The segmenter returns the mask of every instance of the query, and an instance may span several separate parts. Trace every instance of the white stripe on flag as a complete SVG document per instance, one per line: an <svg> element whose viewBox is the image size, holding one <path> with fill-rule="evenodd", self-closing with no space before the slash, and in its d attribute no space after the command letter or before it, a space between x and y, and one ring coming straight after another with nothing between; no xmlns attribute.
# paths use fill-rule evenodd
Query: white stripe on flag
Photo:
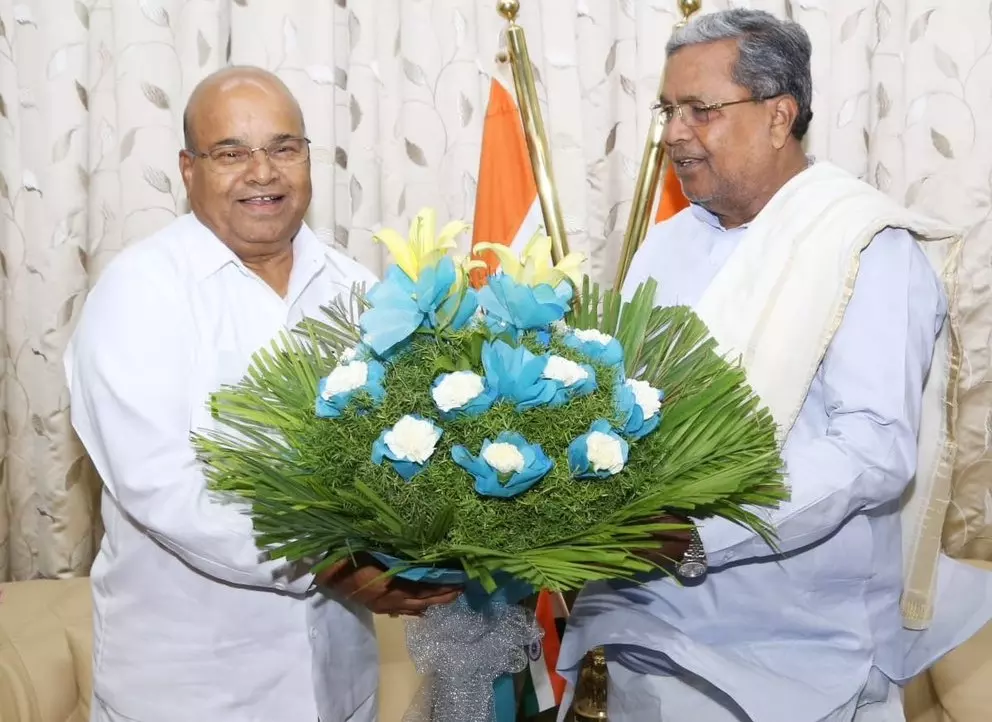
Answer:
<svg viewBox="0 0 992 722"><path fill-rule="evenodd" d="M557 703L541 641L536 641L528 650L529 666L536 699L538 706L538 711L545 711L554 708Z"/></svg>
<svg viewBox="0 0 992 722"><path fill-rule="evenodd" d="M510 245L511 250L518 255L522 252L527 243L539 229L544 230L544 220L539 198L536 195L525 217L517 231Z"/></svg>

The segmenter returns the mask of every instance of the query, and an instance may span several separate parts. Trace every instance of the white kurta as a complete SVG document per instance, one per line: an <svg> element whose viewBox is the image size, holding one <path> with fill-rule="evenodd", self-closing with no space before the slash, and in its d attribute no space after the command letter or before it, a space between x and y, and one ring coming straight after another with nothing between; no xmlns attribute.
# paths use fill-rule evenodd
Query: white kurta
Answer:
<svg viewBox="0 0 992 722"><path fill-rule="evenodd" d="M889 681L904 682L972 634L992 615L991 577L944 558L941 562L936 617L929 631L912 632L902 627L899 604L902 587L901 536L898 501L914 473L922 387L946 308L943 291L926 258L906 231L885 230L864 251L854 292L842 323L816 376L783 451L792 498L772 515L783 554L776 555L755 535L722 519L705 520L699 528L712 570L703 584L682 589L666 578L642 585L596 584L583 591L570 619L559 664L568 676L588 648L605 644L615 670L631 692L625 700L619 686L610 702L612 722L658 720L659 710L654 691L634 698L652 685L637 676L661 678L669 699L681 685L690 701L699 691L714 704L690 704L697 722L752 719L756 722L813 722L850 719L857 704L893 702ZM659 281L656 303L695 305L742 238L747 227L725 230L713 215L695 205L653 229L635 257L624 290L629 295L648 276ZM680 719L675 699L671 719Z"/></svg>
<svg viewBox="0 0 992 722"><path fill-rule="evenodd" d="M221 502L208 491L189 438L191 432L213 425L206 404L209 393L241 378L254 352L305 315L319 315L318 307L349 291L353 281L373 283L375 278L357 263L324 246L305 225L293 242L294 261L287 298L281 298L192 215L183 216L152 237L127 248L110 264L90 294L65 358L73 424L103 480L102 512L106 530L92 573L95 618L94 667L95 719L131 719L147 722L206 720L256 722L374 721L378 661L371 617L312 590L313 579L278 562L260 560L245 506Z"/></svg>

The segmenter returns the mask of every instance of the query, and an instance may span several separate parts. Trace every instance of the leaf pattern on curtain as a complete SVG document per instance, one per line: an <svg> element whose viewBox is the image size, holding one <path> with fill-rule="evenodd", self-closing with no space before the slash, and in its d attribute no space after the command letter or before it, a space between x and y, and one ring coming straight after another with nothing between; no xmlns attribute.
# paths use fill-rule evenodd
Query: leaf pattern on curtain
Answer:
<svg viewBox="0 0 992 722"><path fill-rule="evenodd" d="M443 217L473 217L482 124L491 73L502 26L492 3L473 0L208 0L68 1L0 0L0 491L0 579L86 574L99 538L98 481L70 428L60 357L87 292L112 256L187 210L177 164L185 99L201 77L229 62L265 66L281 76L301 101L313 146L314 202L307 220L325 242L339 246L376 271L386 261L370 235L382 225L403 228L420 207L431 204ZM736 4L790 16L808 28L814 42L814 120L808 144L810 152L836 162L909 205L944 217L965 229L970 239L964 258L965 370L961 401L961 450L949 538L954 553L992 558L992 276L992 93L992 0L846 0L704 0L705 12ZM667 39L678 17L676 0L523 2L520 23L525 26L571 246L590 256L590 270L600 281L613 279Z"/></svg>

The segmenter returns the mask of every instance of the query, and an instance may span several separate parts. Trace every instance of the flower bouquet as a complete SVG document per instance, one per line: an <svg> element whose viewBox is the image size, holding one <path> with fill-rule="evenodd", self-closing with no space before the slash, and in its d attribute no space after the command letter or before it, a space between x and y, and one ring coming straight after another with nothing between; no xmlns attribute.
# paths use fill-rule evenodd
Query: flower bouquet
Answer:
<svg viewBox="0 0 992 722"><path fill-rule="evenodd" d="M407 240L389 229L377 235L395 259L382 280L365 293L359 288L256 354L245 379L212 395L212 408L220 428L194 438L212 488L250 501L258 541L275 557L327 567L362 551L374 555L389 573L418 581L466 584L464 598L413 623L409 641L413 658L435 683L423 694L418 720L484 722L501 714L500 679L526 665L525 647L538 639L534 624L515 603L535 589L573 590L598 579L633 579L658 570L643 554L660 548L655 534L675 527L657 521L662 514L726 517L772 541L772 531L755 508L774 505L786 496L773 421L747 386L742 368L718 356L702 322L686 307L654 307L655 283L645 282L628 301L581 278L576 254L552 264L550 239L537 234L519 258L502 246L481 246L498 254L502 267L477 291L468 279L477 262L451 256L464 223L448 223L436 237L434 213L427 208L415 217Z"/></svg>

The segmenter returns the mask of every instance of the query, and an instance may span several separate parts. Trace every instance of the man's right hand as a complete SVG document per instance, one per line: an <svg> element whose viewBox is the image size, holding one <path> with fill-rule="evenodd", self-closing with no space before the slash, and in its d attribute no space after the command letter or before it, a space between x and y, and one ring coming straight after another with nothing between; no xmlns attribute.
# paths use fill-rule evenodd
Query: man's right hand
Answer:
<svg viewBox="0 0 992 722"><path fill-rule="evenodd" d="M361 603L374 613L396 615L420 615L430 606L452 603L462 592L461 588L428 584L419 584L385 575L384 569L369 556L364 554L356 556L355 560L346 560L336 564L317 578L318 583L328 587L342 596Z"/></svg>

